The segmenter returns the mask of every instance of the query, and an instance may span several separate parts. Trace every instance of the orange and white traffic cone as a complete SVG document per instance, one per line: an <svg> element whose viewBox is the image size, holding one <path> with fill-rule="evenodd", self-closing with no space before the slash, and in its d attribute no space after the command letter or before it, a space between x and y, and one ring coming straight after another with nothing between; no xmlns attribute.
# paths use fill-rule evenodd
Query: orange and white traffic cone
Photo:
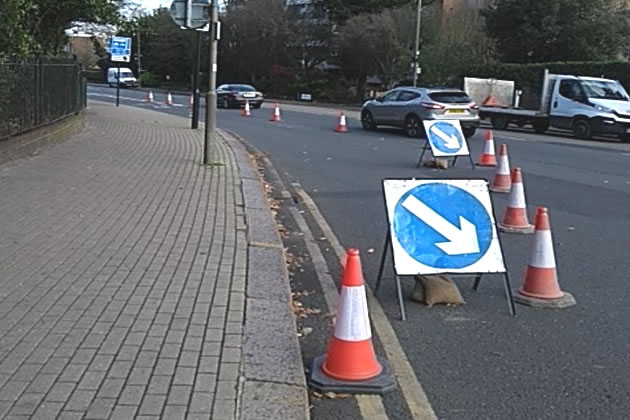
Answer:
<svg viewBox="0 0 630 420"><path fill-rule="evenodd" d="M536 228L534 244L522 286L514 297L515 301L525 305L537 307L564 308L576 305L576 301L572 295L561 290L558 281L552 236L547 208L538 207L536 217Z"/></svg>
<svg viewBox="0 0 630 420"><path fill-rule="evenodd" d="M477 166L496 166L497 164L495 153L495 149L493 135L491 130L487 130L484 135L484 149L478 159Z"/></svg>
<svg viewBox="0 0 630 420"><path fill-rule="evenodd" d="M270 119L271 122L276 122L281 121L280 109L277 103L274 107L274 109L272 115Z"/></svg>
<svg viewBox="0 0 630 420"><path fill-rule="evenodd" d="M313 388L321 392L383 393L392 389L395 381L390 367L386 362L376 357L373 345L364 283L358 249L351 249L347 252L338 304L336 321L333 335L328 345L326 354L315 359L310 374L310 382Z"/></svg>
<svg viewBox="0 0 630 420"><path fill-rule="evenodd" d="M166 105L171 106L173 105L173 101L172 96L170 92L168 92L166 99L164 103Z"/></svg>
<svg viewBox="0 0 630 420"><path fill-rule="evenodd" d="M489 189L494 192L501 193L509 193L511 189L511 180L509 160L508 155L507 148L507 144L501 144L499 151L498 166L492 183Z"/></svg>
<svg viewBox="0 0 630 420"><path fill-rule="evenodd" d="M194 106L194 94L191 94L189 98L188 107L190 109L192 109Z"/></svg>
<svg viewBox="0 0 630 420"><path fill-rule="evenodd" d="M534 232L534 227L528 221L526 201L521 169L517 168L512 170L511 179L512 186L509 198L509 202L504 217L503 222L498 223L498 229L504 232L529 234Z"/></svg>
<svg viewBox="0 0 630 420"><path fill-rule="evenodd" d="M346 132L348 131L346 117L343 111L342 110L339 116L338 122L335 129L335 132Z"/></svg>
<svg viewBox="0 0 630 420"><path fill-rule="evenodd" d="M249 101L247 100L244 107L241 111L241 116L246 117L251 116Z"/></svg>
<svg viewBox="0 0 630 420"><path fill-rule="evenodd" d="M150 103L152 103L154 100L153 93L154 92L150 91L146 94L145 98L145 102Z"/></svg>

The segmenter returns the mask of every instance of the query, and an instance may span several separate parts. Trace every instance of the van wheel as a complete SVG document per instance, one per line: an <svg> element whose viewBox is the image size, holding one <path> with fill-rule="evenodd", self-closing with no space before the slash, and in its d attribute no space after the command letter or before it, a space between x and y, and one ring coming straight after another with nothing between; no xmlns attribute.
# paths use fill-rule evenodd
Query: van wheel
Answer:
<svg viewBox="0 0 630 420"><path fill-rule="evenodd" d="M495 115L491 117L491 123L494 129L497 130L503 130L507 129L508 125L508 121L506 117L502 115Z"/></svg>
<svg viewBox="0 0 630 420"><path fill-rule="evenodd" d="M581 118L574 121L572 127L574 136L579 139L583 139L584 140L589 139L592 135L592 129L589 121Z"/></svg>

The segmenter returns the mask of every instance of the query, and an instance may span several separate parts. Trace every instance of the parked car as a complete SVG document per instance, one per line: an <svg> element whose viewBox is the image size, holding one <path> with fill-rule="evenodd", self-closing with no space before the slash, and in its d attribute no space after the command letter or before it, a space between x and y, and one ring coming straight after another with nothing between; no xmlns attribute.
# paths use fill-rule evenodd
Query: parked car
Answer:
<svg viewBox="0 0 630 420"><path fill-rule="evenodd" d="M116 87L118 80L118 74L120 71L120 87L138 87L138 82L133 73L131 69L127 68L109 68L107 74L107 81L110 87Z"/></svg>
<svg viewBox="0 0 630 420"><path fill-rule="evenodd" d="M250 106L253 108L260 108L264 101L263 94L250 85L240 84L225 84L217 87L217 105L223 108L244 107L246 102L249 101Z"/></svg>
<svg viewBox="0 0 630 420"><path fill-rule="evenodd" d="M403 128L409 137L420 137L424 136L423 120L459 120L465 137L472 137L480 123L479 114L479 108L466 93L457 89L439 88L399 87L385 93L384 96L364 102L361 113L361 120L363 128L367 130L375 130L379 125L392 126Z"/></svg>

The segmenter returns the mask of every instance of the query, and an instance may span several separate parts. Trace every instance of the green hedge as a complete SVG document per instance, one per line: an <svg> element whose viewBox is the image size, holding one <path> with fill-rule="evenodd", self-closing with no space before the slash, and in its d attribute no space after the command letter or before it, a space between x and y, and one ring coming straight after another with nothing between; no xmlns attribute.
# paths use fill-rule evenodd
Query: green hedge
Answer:
<svg viewBox="0 0 630 420"><path fill-rule="evenodd" d="M101 83L106 82L106 75L104 70L98 69L92 69L88 70L84 70L82 73L83 77L84 77L90 82L96 82Z"/></svg>
<svg viewBox="0 0 630 420"><path fill-rule="evenodd" d="M463 85L463 77L495 78L497 79L514 81L518 87L531 87L538 86L544 69L549 69L550 72L556 74L566 74L580 76L603 77L611 79L619 80L627 89L630 88L630 62L622 61L604 61L602 62L558 62L526 64L491 63L489 64L472 66L465 70L464 74L460 74L458 82Z"/></svg>

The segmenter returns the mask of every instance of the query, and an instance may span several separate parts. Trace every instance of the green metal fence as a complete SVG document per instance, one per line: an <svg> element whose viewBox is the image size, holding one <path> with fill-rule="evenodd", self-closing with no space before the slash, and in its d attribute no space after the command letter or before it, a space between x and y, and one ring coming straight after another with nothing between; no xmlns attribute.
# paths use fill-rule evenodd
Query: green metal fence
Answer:
<svg viewBox="0 0 630 420"><path fill-rule="evenodd" d="M0 60L0 140L46 124L80 111L86 105L86 85L81 75L81 69L79 64L70 59L48 58L35 58L16 60Z"/></svg>

